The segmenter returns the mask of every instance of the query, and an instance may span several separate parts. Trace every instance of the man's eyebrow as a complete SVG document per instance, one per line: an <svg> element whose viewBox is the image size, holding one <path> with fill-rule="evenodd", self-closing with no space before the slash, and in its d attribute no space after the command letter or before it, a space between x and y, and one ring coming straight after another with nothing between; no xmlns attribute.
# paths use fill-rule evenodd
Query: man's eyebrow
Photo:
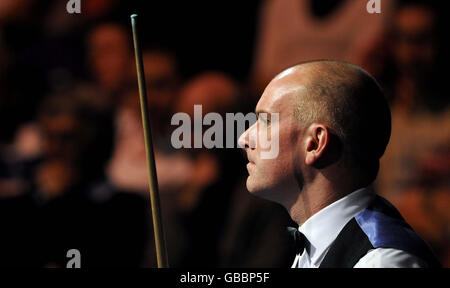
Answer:
<svg viewBox="0 0 450 288"><path fill-rule="evenodd" d="M257 110L255 110L255 114L258 116L260 113L264 113L269 114L271 113L264 110L260 109Z"/></svg>

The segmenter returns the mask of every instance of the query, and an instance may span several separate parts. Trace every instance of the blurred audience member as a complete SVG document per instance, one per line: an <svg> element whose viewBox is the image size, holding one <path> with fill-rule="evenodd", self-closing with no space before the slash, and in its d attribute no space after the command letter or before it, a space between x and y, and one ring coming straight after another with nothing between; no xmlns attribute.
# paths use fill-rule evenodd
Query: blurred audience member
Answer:
<svg viewBox="0 0 450 288"><path fill-rule="evenodd" d="M36 62L28 58L36 43L41 35L39 22L42 18L42 11L37 0L6 0L0 2L0 124L0 144L10 144L17 127L25 122L33 119L35 110L44 92L44 88L42 70L37 67ZM26 62L26 70L24 68Z"/></svg>
<svg viewBox="0 0 450 288"><path fill-rule="evenodd" d="M48 10L46 18L44 22L46 33L47 33L53 36L64 34L71 33L81 28L82 29L89 24L99 19L104 19L116 10L120 1L116 0L97 0L81 1L81 12L75 16L65 12L68 1L50 0L48 6Z"/></svg>
<svg viewBox="0 0 450 288"><path fill-rule="evenodd" d="M110 157L112 135L111 121L87 101L75 93L66 93L69 95L59 95L44 102L39 121L43 131L44 147L44 155L43 160L36 170L36 190L46 201L42 209L42 224L45 228L43 243L45 250L45 263L60 266L67 262L66 251L73 248L80 250L84 267L107 266L128 266L137 267L141 263L146 236L145 231L147 220L145 199L126 193L114 188L106 189L105 183L101 181L105 161Z"/></svg>
<svg viewBox="0 0 450 288"><path fill-rule="evenodd" d="M288 248L283 227L287 225L285 211L279 207L268 202L251 196L242 187L242 178L245 173L244 168L245 159L238 149L192 149L186 151L196 159L190 182L179 192L178 199L181 223L189 237L189 241L181 265L189 267L278 267L286 261L286 254L284 249ZM203 118L208 112L218 113L224 118L226 113L234 113L241 112L238 105L241 101L242 93L238 84L224 74L215 72L206 72L195 77L184 85L176 106L177 112L185 112L194 120L194 105L202 105ZM225 118L224 123L223 140L225 144L227 138Z"/></svg>
<svg viewBox="0 0 450 288"><path fill-rule="evenodd" d="M181 159L180 166L174 165L167 152L171 150L170 141L170 121L172 113L172 107L178 88L178 78L176 61L170 53L157 50L143 53L144 64L147 86L147 93L150 112L153 141L155 146L155 153L159 184L163 191L172 189L171 186L177 187L182 186L184 177L175 173L177 167L190 167L186 160ZM124 190L133 191L146 195L148 191L148 175L146 163L144 140L141 119L141 115L137 83L133 83L133 88L122 95L115 119L116 132L113 156L108 165L108 175L112 183ZM166 161L165 156L168 156L166 165L162 167Z"/></svg>
<svg viewBox="0 0 450 288"><path fill-rule="evenodd" d="M2 0L0 3L0 28L2 24L20 21L27 17L36 1L37 0Z"/></svg>
<svg viewBox="0 0 450 288"><path fill-rule="evenodd" d="M88 55L92 76L95 83L107 96L112 98L103 100L108 104L115 107L124 88L129 81L133 71L133 57L131 49L131 40L129 36L129 32L123 27L117 24L111 23L101 24L93 28L88 35L87 40L87 45Z"/></svg>
<svg viewBox="0 0 450 288"><path fill-rule="evenodd" d="M383 51L382 54L369 52L370 58L366 65L380 80L391 101L392 123L392 134L390 142L382 159L377 183L379 192L392 201L413 227L435 248L437 255L449 254L450 208L450 174L448 168L450 164L449 158L450 144L450 113L448 98L445 93L443 75L439 58L440 54L437 29L439 18L433 7L426 2L414 1L411 3L407 2L399 6L393 18L393 25L386 40L379 42L384 43L385 47L373 47L377 51ZM446 267L450 265L449 259L445 259L440 258Z"/></svg>
<svg viewBox="0 0 450 288"><path fill-rule="evenodd" d="M253 71L253 79L256 89L260 92L275 75L286 68L302 61L317 59L331 59L352 62L359 65L361 55L383 31L387 21L390 17L395 1L382 1L382 14L369 14L366 9L367 1L333 0L320 1L310 0L265 0L260 15L259 32Z"/></svg>
<svg viewBox="0 0 450 288"><path fill-rule="evenodd" d="M26 129L22 129L17 141L20 145L12 146L6 171L13 171L12 175L21 180L24 188L20 194L1 199L2 206L10 203L15 205L6 210L11 216L15 215L14 209L22 212L12 226L4 225L7 243L2 243L2 256L17 253L19 258L14 260L21 266L35 266L64 267L68 260L66 254L69 249L78 249L82 253L82 267L105 266L139 266L142 262L148 217L145 199L107 186L102 180L105 160L110 156L112 137L111 122L107 115L89 102L90 97L80 95L86 90L74 90L46 97L39 110L38 121ZM26 233L17 231L17 223L22 223L21 229L26 229ZM34 251L27 257L21 257L23 251ZM16 262L5 263L1 265L14 266ZM18 238L26 235L26 241ZM37 146L31 148L33 142Z"/></svg>
<svg viewBox="0 0 450 288"><path fill-rule="evenodd" d="M190 116L192 132L194 128L194 121L200 121L203 126L203 117L209 113L219 113L223 118L227 112L231 112L235 109L239 94L239 90L237 84L227 76L218 72L205 72L187 81L181 89L179 97L175 107L176 112L180 112L185 113ZM217 157L222 151L218 149L211 150L205 148L203 149L190 149L185 151L197 160L197 168L193 170L191 179L193 184L188 187L183 187L183 191L179 195L181 209L189 211L195 207L203 189L217 180L222 171L219 171L220 162L222 159ZM201 118L194 116L194 105L201 105L202 111ZM195 134L191 132L191 147L193 147ZM234 181L232 173L228 175L230 181ZM221 138L225 141L225 137Z"/></svg>
<svg viewBox="0 0 450 288"><path fill-rule="evenodd" d="M180 189L187 184L194 169L194 163L188 156L174 152L170 142L170 133L171 129L170 120L173 113L173 106L178 89L179 81L177 62L173 54L162 49L151 49L143 52L143 57L147 88L147 92L153 141L159 188L162 198L161 202L164 224L166 228L170 264L176 267L179 262L179 252L181 245L185 245L181 227L177 227L176 216L176 203L170 198ZM149 201L148 171L147 167L139 97L136 79L120 99L115 118L115 130L114 151L107 167L107 172L109 183L122 190L140 195ZM146 267L155 267L156 263L153 238L152 223L149 223L149 229L147 229L150 239L147 243L144 262L141 264Z"/></svg>

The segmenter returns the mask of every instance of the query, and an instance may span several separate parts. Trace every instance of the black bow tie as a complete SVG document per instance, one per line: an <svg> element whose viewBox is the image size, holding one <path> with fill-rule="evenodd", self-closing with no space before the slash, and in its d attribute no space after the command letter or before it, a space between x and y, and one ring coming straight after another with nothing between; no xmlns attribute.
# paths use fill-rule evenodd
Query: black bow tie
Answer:
<svg viewBox="0 0 450 288"><path fill-rule="evenodd" d="M293 240L295 245L296 254L298 254L302 255L303 252L306 247L306 238L297 228L291 227L287 227L288 232Z"/></svg>

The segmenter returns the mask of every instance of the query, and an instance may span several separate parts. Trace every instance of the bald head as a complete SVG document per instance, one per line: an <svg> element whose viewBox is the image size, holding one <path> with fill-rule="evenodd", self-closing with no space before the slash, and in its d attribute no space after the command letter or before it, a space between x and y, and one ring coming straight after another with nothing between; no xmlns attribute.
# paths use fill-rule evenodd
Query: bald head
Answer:
<svg viewBox="0 0 450 288"><path fill-rule="evenodd" d="M349 161L354 167L368 172L374 178L378 170L379 158L383 155L390 137L391 123L389 107L379 86L374 78L361 68L352 64L327 60L320 60L303 63L287 69L275 77L273 82L283 82L287 81L298 88L298 93L294 93L294 112L303 127L307 127L313 123L324 123L342 144L342 151L345 159Z"/></svg>

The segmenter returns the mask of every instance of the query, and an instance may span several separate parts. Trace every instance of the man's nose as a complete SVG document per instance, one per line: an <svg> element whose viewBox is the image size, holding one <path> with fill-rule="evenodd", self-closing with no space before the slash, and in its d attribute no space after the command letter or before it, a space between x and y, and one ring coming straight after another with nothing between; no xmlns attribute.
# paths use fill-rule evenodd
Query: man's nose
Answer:
<svg viewBox="0 0 450 288"><path fill-rule="evenodd" d="M247 141L247 136L246 136L248 132L248 129L242 133L238 140L239 149L240 148L244 148L242 149L248 148Z"/></svg>
<svg viewBox="0 0 450 288"><path fill-rule="evenodd" d="M239 137L238 142L239 147L244 149L248 148L252 148L252 149L256 147L255 136L255 127L256 123L250 127Z"/></svg>

